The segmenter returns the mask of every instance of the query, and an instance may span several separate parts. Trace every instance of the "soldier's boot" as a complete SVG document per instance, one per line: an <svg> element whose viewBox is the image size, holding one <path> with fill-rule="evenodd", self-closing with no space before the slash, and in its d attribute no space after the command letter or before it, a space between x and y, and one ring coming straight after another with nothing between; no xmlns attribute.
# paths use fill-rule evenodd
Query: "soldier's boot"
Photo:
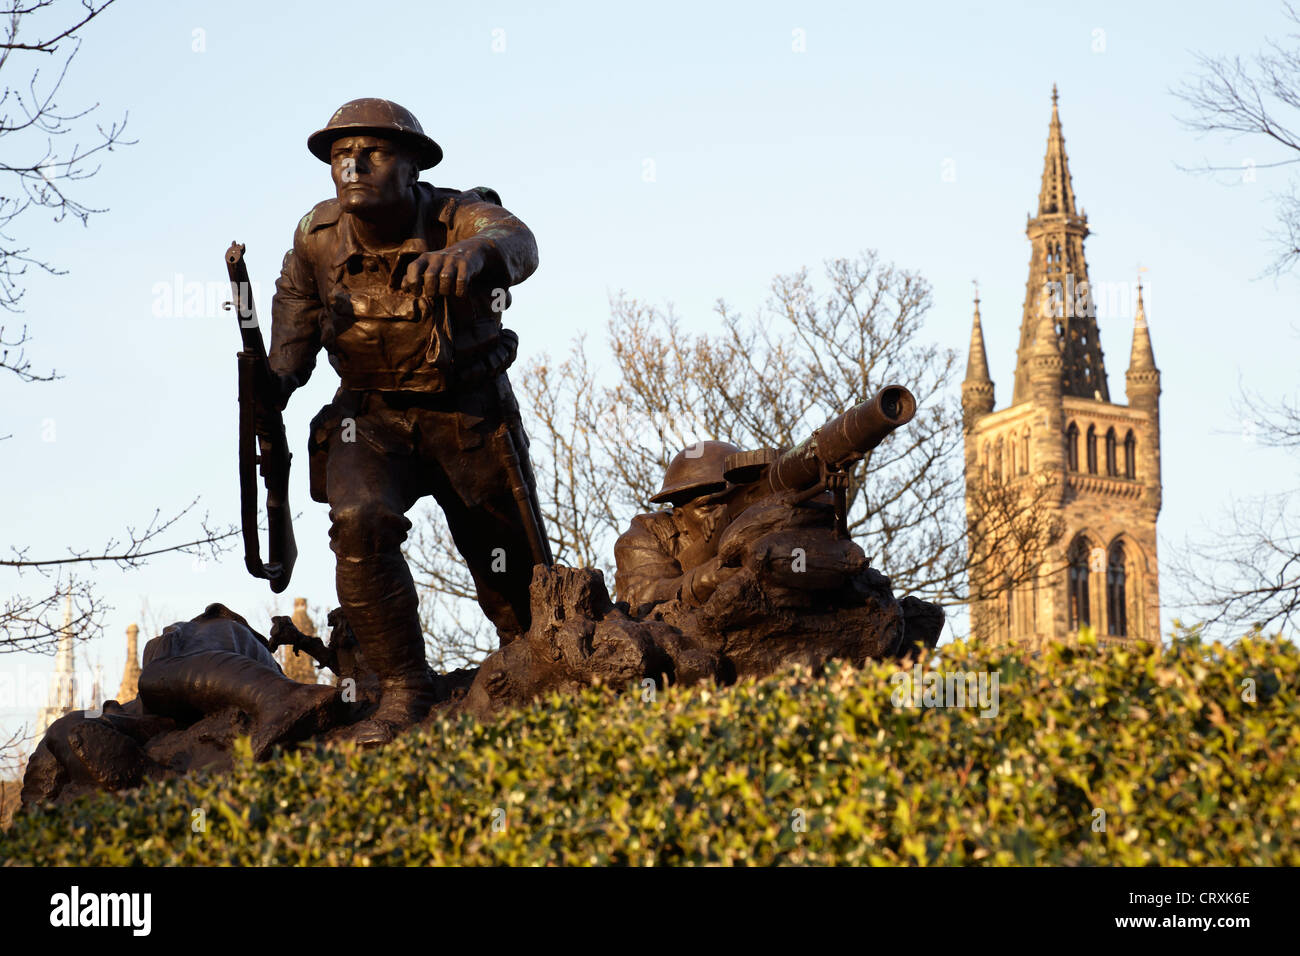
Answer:
<svg viewBox="0 0 1300 956"><path fill-rule="evenodd" d="M418 599L406 560L398 553L355 559L339 558L337 572L338 593L346 618L360 645L364 663L379 676L381 699L375 714L353 726L349 738L366 747L389 743L402 731L426 718L437 700L435 685L425 659L424 639L418 616Z"/></svg>
<svg viewBox="0 0 1300 956"><path fill-rule="evenodd" d="M297 742L339 724L345 711L338 689L327 685L305 684L288 678L272 666L234 652L212 651L175 658L165 658L151 662L142 670L139 680L140 698L149 712L187 721L229 707L236 707L252 717L251 741L254 759L263 759L277 743Z"/></svg>

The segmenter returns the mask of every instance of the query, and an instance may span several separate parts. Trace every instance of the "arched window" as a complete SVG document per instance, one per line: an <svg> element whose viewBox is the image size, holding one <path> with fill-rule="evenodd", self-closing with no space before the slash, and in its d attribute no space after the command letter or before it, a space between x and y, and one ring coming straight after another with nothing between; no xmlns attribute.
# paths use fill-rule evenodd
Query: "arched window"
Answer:
<svg viewBox="0 0 1300 956"><path fill-rule="evenodd" d="M1087 432L1087 469L1090 474L1096 474L1098 470L1097 439L1095 425L1090 425Z"/></svg>
<svg viewBox="0 0 1300 956"><path fill-rule="evenodd" d="M995 442L994 463L994 480L1000 482L1003 480L1003 459L1004 445L1002 437L998 437Z"/></svg>
<svg viewBox="0 0 1300 956"><path fill-rule="evenodd" d="M1108 476L1118 476L1117 449L1117 438L1115 428L1109 428L1105 437L1106 472Z"/></svg>
<svg viewBox="0 0 1300 956"><path fill-rule="evenodd" d="M1107 581L1107 611L1108 633L1115 636L1127 636L1127 611L1125 553L1122 543L1117 542L1112 545L1109 554Z"/></svg>
<svg viewBox="0 0 1300 956"><path fill-rule="evenodd" d="M1030 457L1030 432L1027 428L1022 435L1021 443L1020 474L1028 474Z"/></svg>
<svg viewBox="0 0 1300 956"><path fill-rule="evenodd" d="M1136 441L1133 431L1129 430L1124 441L1125 455L1125 477L1133 480L1136 476Z"/></svg>
<svg viewBox="0 0 1300 956"><path fill-rule="evenodd" d="M1077 424L1073 421L1068 425L1066 437L1068 468L1072 471L1078 471L1079 467L1079 451L1078 447L1079 439L1079 430Z"/></svg>
<svg viewBox="0 0 1300 956"><path fill-rule="evenodd" d="M982 461L983 470L986 476L990 473L991 465L991 460L990 443L986 440L983 446Z"/></svg>
<svg viewBox="0 0 1300 956"><path fill-rule="evenodd" d="M1069 619L1070 632L1076 631L1081 627L1090 624L1089 590L1089 565L1091 546L1085 537L1080 536L1073 541L1068 553Z"/></svg>
<svg viewBox="0 0 1300 956"><path fill-rule="evenodd" d="M1017 449L1017 443L1013 435L1008 439L1007 446L1009 458L1008 459L1008 478L1018 474Z"/></svg>

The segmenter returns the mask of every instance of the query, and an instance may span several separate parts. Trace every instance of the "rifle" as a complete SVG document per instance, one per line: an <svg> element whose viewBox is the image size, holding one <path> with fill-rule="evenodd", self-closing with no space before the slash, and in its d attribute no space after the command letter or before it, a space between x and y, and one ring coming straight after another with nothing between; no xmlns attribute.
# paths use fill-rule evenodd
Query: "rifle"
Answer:
<svg viewBox="0 0 1300 956"><path fill-rule="evenodd" d="M255 577L269 580L272 592L279 593L287 589L297 555L288 498L288 483L291 459L282 415L277 402L276 378L270 367L258 321L242 245L233 241L225 256L234 301L225 305L237 311L243 348L238 354L239 446L239 471L242 526L247 570ZM268 493L266 499L269 562L262 562L259 541L256 472L259 468Z"/></svg>
<svg viewBox="0 0 1300 956"><path fill-rule="evenodd" d="M910 421L916 412L916 400L908 389L900 385L890 385L880 390L872 399L855 406L818 428L806 439L794 448L780 452L767 448L730 454L724 461L724 476L730 487L711 495L709 501L727 504L726 519L718 524L718 535L747 508L766 497L793 493L791 504L807 501L828 491L832 492L838 536L847 539L847 493L849 472L853 466L897 428Z"/></svg>

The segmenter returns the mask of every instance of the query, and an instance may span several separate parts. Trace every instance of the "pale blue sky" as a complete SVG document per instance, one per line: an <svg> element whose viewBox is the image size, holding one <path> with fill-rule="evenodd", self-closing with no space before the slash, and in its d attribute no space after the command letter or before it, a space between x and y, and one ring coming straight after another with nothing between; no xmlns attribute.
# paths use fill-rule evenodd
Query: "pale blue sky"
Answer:
<svg viewBox="0 0 1300 956"><path fill-rule="evenodd" d="M89 27L61 99L66 108L98 101L104 121L129 109L132 145L105 157L102 172L82 189L88 203L110 207L87 227L29 217L18 226L21 240L69 271L62 277L33 276L26 304L31 360L66 376L53 384L1 382L3 539L31 545L33 556L59 554L67 542L91 548L160 507L168 514L197 494L215 521L236 521L234 354L239 341L229 312L157 315L159 285L213 282L212 302L224 294L221 255L232 238L245 242L267 322L270 289L297 218L331 191L327 168L307 154L304 139L348 98L387 96L412 109L447 156L425 179L446 186L491 185L538 236L541 269L517 291L510 317L526 358L586 330L599 342L614 291L674 304L686 321L706 329L716 297L748 312L762 302L771 276L867 248L927 276L936 292L926 334L964 352L969 334L972 278L980 279L984 327L1000 407L1007 402L1029 254L1023 220L1036 201L1055 81L1076 193L1094 231L1086 246L1093 283L1128 283L1146 265L1147 311L1163 383L1164 509L1158 524L1164 556L1237 496L1293 486L1293 464L1246 441L1230 404L1242 379L1276 394L1295 389L1297 281L1255 280L1271 253L1263 238L1284 173L1260 170L1257 182L1229 184L1180 172L1174 165L1278 158L1252 142L1200 141L1177 125L1171 87L1194 69L1192 51L1251 54L1285 23L1275 2L633 4L229 3L122 3ZM220 565L197 569L188 557L163 557L137 573L103 569L94 575L111 604L106 636L81 652L81 661L101 659L111 694L122 671L124 628L138 617L143 596L165 620L189 617L217 599L263 623L274 602L266 585L247 576L237 549ZM301 554L291 593L332 606L333 573L325 506L309 501L303 448L308 422L337 384L324 361L286 415L296 462L292 490ZM1114 396L1121 401L1132 318L1103 317L1100 330ZM50 671L51 658L9 654L0 664L22 687ZM0 709L3 727L31 718L39 699ZM39 582L7 575L3 587L36 590ZM1166 625L1178 594L1162 580ZM806 38L806 53L793 50L796 29Z"/></svg>

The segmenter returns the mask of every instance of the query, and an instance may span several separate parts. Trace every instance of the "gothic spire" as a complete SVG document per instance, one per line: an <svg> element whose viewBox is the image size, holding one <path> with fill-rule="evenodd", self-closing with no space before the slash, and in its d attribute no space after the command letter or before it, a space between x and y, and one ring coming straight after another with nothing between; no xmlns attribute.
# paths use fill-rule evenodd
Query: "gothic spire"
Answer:
<svg viewBox="0 0 1300 956"><path fill-rule="evenodd" d="M1053 317L1062 364L1062 394L1110 402L1107 379L1098 335L1083 243L1089 231L1086 216L1076 206L1054 85L1051 121L1040 189L1038 215L1028 220L1026 232L1032 246L1012 404L1030 399L1028 365L1042 314Z"/></svg>
<svg viewBox="0 0 1300 956"><path fill-rule="evenodd" d="M1139 277L1137 289L1137 307L1130 359L1129 372L1155 370L1156 368L1144 306L1142 285Z"/></svg>
<svg viewBox="0 0 1300 956"><path fill-rule="evenodd" d="M1075 202L1057 103L1058 98L1057 87L1053 83L1052 100L1052 111L1047 148L1040 192L1038 213L1040 217L1053 214L1076 215Z"/></svg>
<svg viewBox="0 0 1300 956"><path fill-rule="evenodd" d="M36 733L43 733L53 721L75 709L77 695L75 675L75 654L72 629L72 617L71 594L65 598L64 622L59 635L54 672L51 676L49 694L45 705L38 710Z"/></svg>
<svg viewBox="0 0 1300 956"><path fill-rule="evenodd" d="M994 384L990 378L987 356L983 338L979 306L978 287L976 287L973 320L966 376L962 386L963 417L968 428L980 417L994 411Z"/></svg>
<svg viewBox="0 0 1300 956"><path fill-rule="evenodd" d="M1128 404L1134 408L1145 408L1155 412L1161 388L1159 371L1156 367L1144 308L1141 281L1139 276L1137 304L1129 368L1126 375L1126 389Z"/></svg>
<svg viewBox="0 0 1300 956"><path fill-rule="evenodd" d="M974 311L969 354L965 382L970 383L985 383L992 384L989 372L987 356L982 332L981 319L979 308L980 301L977 289L974 301Z"/></svg>

